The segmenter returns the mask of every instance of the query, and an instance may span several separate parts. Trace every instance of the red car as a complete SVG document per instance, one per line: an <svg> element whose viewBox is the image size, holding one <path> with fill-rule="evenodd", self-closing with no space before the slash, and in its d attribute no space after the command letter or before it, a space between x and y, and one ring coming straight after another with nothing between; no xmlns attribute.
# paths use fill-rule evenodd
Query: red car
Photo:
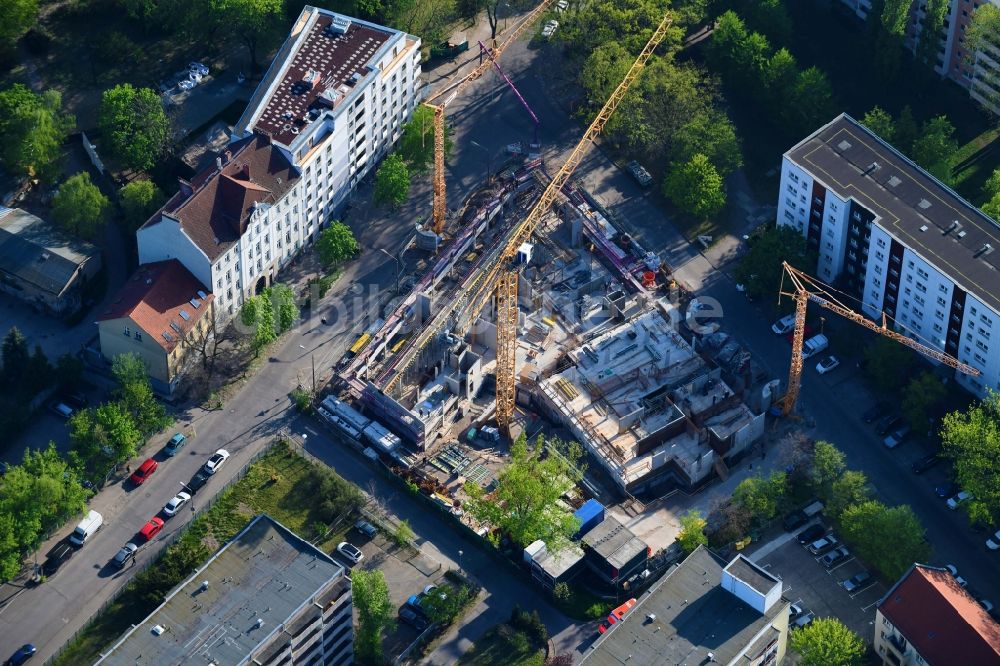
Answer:
<svg viewBox="0 0 1000 666"><path fill-rule="evenodd" d="M161 531L165 523L160 517L154 517L147 522L140 531L139 533L145 541L150 541Z"/></svg>
<svg viewBox="0 0 1000 666"><path fill-rule="evenodd" d="M134 485L141 485L154 473L158 466L158 464L154 459L150 458L143 462L135 472L130 477Z"/></svg>

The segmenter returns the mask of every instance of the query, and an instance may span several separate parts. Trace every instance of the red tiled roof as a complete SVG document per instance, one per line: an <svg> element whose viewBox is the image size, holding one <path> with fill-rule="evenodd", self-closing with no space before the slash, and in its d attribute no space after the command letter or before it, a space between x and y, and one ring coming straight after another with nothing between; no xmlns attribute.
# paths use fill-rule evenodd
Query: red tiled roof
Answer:
<svg viewBox="0 0 1000 666"><path fill-rule="evenodd" d="M279 150L273 147L266 136L254 135L231 145L226 152L221 170L216 165L196 175L190 183L182 181L181 188L146 225L158 224L162 214L177 219L184 231L212 261L231 247L245 231L250 214L257 203L275 203L297 182L298 176L291 164Z"/></svg>
<svg viewBox="0 0 1000 666"><path fill-rule="evenodd" d="M182 337L187 335L208 310L214 297L176 258L140 266L119 291L107 310L97 320L104 321L128 317L168 353L176 347Z"/></svg>
<svg viewBox="0 0 1000 666"><path fill-rule="evenodd" d="M947 570L916 564L880 602L879 609L911 644L930 666L946 666L956 664L987 666L1000 664L1000 627Z"/></svg>

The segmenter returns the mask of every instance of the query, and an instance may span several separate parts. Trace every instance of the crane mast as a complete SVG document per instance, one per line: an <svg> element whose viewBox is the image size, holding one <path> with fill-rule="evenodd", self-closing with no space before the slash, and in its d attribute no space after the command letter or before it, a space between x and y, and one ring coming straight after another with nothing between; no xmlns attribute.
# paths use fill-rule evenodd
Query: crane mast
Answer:
<svg viewBox="0 0 1000 666"><path fill-rule="evenodd" d="M800 389L803 364L802 351L803 347L807 305L810 301L880 335L889 338L926 356L966 374L980 376L979 370L947 354L921 344L912 339L889 328L884 312L880 324L868 319L840 303L827 290L827 285L799 270L783 261L783 269L793 285L793 291L787 292L782 288L778 294L792 297L796 304L791 361L788 382L788 389L782 400L782 414L787 415L793 410Z"/></svg>

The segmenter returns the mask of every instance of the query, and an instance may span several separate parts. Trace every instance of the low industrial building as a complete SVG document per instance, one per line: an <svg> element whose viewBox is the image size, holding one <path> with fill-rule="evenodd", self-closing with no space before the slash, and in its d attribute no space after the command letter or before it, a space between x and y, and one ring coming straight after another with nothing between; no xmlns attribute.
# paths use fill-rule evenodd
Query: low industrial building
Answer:
<svg viewBox="0 0 1000 666"><path fill-rule="evenodd" d="M97 664L132 666L186 663L232 665L253 664L263 666L320 664L336 666L353 662L352 600L350 579L341 565L267 515L260 515L166 598L160 606L132 629L101 657Z"/></svg>
<svg viewBox="0 0 1000 666"><path fill-rule="evenodd" d="M874 645L882 664L889 666L945 666L953 664L975 664L984 666L1000 664L1000 626L951 573L943 568L914 564L877 604Z"/></svg>
<svg viewBox="0 0 1000 666"><path fill-rule="evenodd" d="M644 570L650 554L649 546L613 516L606 516L604 520L584 534L581 541L585 555L584 559L588 567L606 583L618 585Z"/></svg>
<svg viewBox="0 0 1000 666"><path fill-rule="evenodd" d="M186 363L197 355L199 347L206 337L213 334L214 310L214 296L177 259L141 265L119 291L97 321L102 356L110 363L119 355L129 353L137 354L144 362L154 390L169 396L176 389Z"/></svg>
<svg viewBox="0 0 1000 666"><path fill-rule="evenodd" d="M21 300L50 315L65 317L78 312L84 304L84 292L87 285L98 273L102 266L100 251L94 245L68 236L51 223L21 209L0 206L0 290Z"/></svg>
<svg viewBox="0 0 1000 666"><path fill-rule="evenodd" d="M702 545L645 593L623 619L617 619L585 652L581 663L586 666L637 664L644 666L675 666L682 664L760 665L781 663L785 655L788 631L789 601L782 597L782 580L739 555L728 564Z"/></svg>

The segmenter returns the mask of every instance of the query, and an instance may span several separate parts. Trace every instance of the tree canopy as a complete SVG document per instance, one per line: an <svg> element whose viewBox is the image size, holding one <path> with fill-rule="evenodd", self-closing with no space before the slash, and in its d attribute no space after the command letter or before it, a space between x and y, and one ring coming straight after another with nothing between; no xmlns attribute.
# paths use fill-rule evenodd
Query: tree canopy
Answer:
<svg viewBox="0 0 1000 666"><path fill-rule="evenodd" d="M888 395L896 395L900 386L908 377L912 371L916 361L915 353L910 349L890 339L880 336L873 341L864 349L865 367L865 374L879 392Z"/></svg>
<svg viewBox="0 0 1000 666"><path fill-rule="evenodd" d="M863 503L871 498L871 489L867 477L863 472L856 470L847 470L832 482L830 492L825 511L827 515L834 519L838 519L848 507Z"/></svg>
<svg viewBox="0 0 1000 666"><path fill-rule="evenodd" d="M351 574L353 603L358 613L358 627L354 643L355 654L359 663L368 664L382 663L382 637L394 625L393 618L395 609L389 594L389 590L382 571L377 569L371 570L355 569Z"/></svg>
<svg viewBox="0 0 1000 666"><path fill-rule="evenodd" d="M697 153L686 163L673 166L664 181L664 194L669 198L683 211L695 217L703 219L718 213L725 205L726 200L722 177L704 154Z"/></svg>
<svg viewBox="0 0 1000 666"><path fill-rule="evenodd" d="M864 662L865 642L836 618L817 618L803 628L793 630L789 637L789 648L800 656L798 663L802 666L861 666Z"/></svg>
<svg viewBox="0 0 1000 666"><path fill-rule="evenodd" d="M282 17L284 9L284 0L209 0L209 5L219 24L228 27L240 37L247 49L253 72L258 69L258 42L274 22Z"/></svg>
<svg viewBox="0 0 1000 666"><path fill-rule="evenodd" d="M166 150L170 139L170 123L164 111L159 95L149 88L136 88L126 83L104 91L100 107L98 124L102 133L103 145L108 148L111 156L125 167L140 170L151 169Z"/></svg>
<svg viewBox="0 0 1000 666"><path fill-rule="evenodd" d="M156 399L151 386L145 363L139 355L131 353L117 355L112 364L112 372L117 382L118 386L114 394L124 408L131 416L136 427L144 436L148 436L167 426L171 421L161 403Z"/></svg>
<svg viewBox="0 0 1000 666"><path fill-rule="evenodd" d="M17 40L36 23L38 12L38 0L4 0L0 5L0 41L11 43Z"/></svg>
<svg viewBox="0 0 1000 666"><path fill-rule="evenodd" d="M839 520L844 539L852 545L859 556L877 570L888 580L893 581L901 577L914 562L925 562L930 554L930 548L925 538L924 528L908 505L889 507L877 501L870 500L849 506L841 514Z"/></svg>
<svg viewBox="0 0 1000 666"><path fill-rule="evenodd" d="M888 143L893 144L895 139L895 122L890 114L879 106L875 106L862 117L861 124L868 128L878 136Z"/></svg>
<svg viewBox="0 0 1000 666"><path fill-rule="evenodd" d="M394 153L385 158L377 171L374 192L374 199L377 204L388 204L394 208L398 208L408 198L410 187L410 176L408 167L399 154Z"/></svg>
<svg viewBox="0 0 1000 666"><path fill-rule="evenodd" d="M845 455L834 445L824 440L820 440L815 443L811 468L811 480L813 487L817 493L825 502L829 502L834 484L843 475L846 468Z"/></svg>
<svg viewBox="0 0 1000 666"><path fill-rule="evenodd" d="M699 545L708 545L708 539L705 533L707 522L700 512L696 510L690 510L679 518L681 529L676 539L685 553L692 553Z"/></svg>
<svg viewBox="0 0 1000 666"><path fill-rule="evenodd" d="M1000 221L1000 168L997 168L983 186L983 191L985 202L981 207L984 213L990 216L995 220Z"/></svg>
<svg viewBox="0 0 1000 666"><path fill-rule="evenodd" d="M350 227L339 221L335 221L322 230L316 243L316 250L322 263L327 266L334 266L355 256L361 250Z"/></svg>
<svg viewBox="0 0 1000 666"><path fill-rule="evenodd" d="M950 159L958 148L958 143L954 138L955 128L946 116L942 116L931 118L924 123L919 134L913 142L910 155L915 162L946 184L952 181Z"/></svg>
<svg viewBox="0 0 1000 666"><path fill-rule="evenodd" d="M946 395L946 388L939 377L933 373L925 371L908 382L903 389L901 398L901 410L904 417L916 434L922 435L930 430L929 424L935 410Z"/></svg>
<svg viewBox="0 0 1000 666"><path fill-rule="evenodd" d="M734 490L732 495L734 502L747 510L758 524L765 524L776 516L785 499L787 491L787 477L784 471L772 471L767 478L757 475L744 479Z"/></svg>
<svg viewBox="0 0 1000 666"><path fill-rule="evenodd" d="M38 95L21 84L15 84L0 92L0 161L10 173L22 174L47 180L54 178L60 166L63 143L76 124L73 115L63 113L60 92L50 90Z"/></svg>
<svg viewBox="0 0 1000 666"><path fill-rule="evenodd" d="M758 235L754 235L748 243L749 247L734 270L734 278L746 287L748 293L754 296L777 294L782 282L783 270L782 262L786 261L793 266L800 267L807 265L805 239L794 229L784 226L775 226Z"/></svg>
<svg viewBox="0 0 1000 666"><path fill-rule="evenodd" d="M422 173L432 166L434 157L434 111L429 107L422 104L416 106L409 122L403 125L398 151L400 155L414 173ZM451 132L446 118L445 121L445 153L447 157L452 147L450 136Z"/></svg>
<svg viewBox="0 0 1000 666"><path fill-rule="evenodd" d="M941 436L945 454L953 459L956 481L974 496L966 505L972 518L991 522L1000 521L1000 394L991 391L987 397L963 411L957 411L947 414L942 421Z"/></svg>
<svg viewBox="0 0 1000 666"><path fill-rule="evenodd" d="M532 449L528 447L526 438L523 434L512 445L508 464L499 475L496 490L488 494L480 484L472 481L466 483L465 490L469 497L464 507L476 520L495 528L518 544L525 546L539 539L545 542L550 551L557 551L566 546L579 527L579 520L561 506L559 500L581 477L582 472L577 465L583 455L578 444L572 444L560 453L556 453L560 443L557 439L546 442L540 435Z"/></svg>
<svg viewBox="0 0 1000 666"><path fill-rule="evenodd" d="M134 180L121 188L119 193L120 201L128 231L133 232L146 222L153 213L157 211L167 198L151 180Z"/></svg>
<svg viewBox="0 0 1000 666"><path fill-rule="evenodd" d="M60 187L58 192L53 199L52 216L55 222L71 233L83 238L95 238L106 222L106 212L110 204L109 200L91 180L88 172L80 172L66 180Z"/></svg>

